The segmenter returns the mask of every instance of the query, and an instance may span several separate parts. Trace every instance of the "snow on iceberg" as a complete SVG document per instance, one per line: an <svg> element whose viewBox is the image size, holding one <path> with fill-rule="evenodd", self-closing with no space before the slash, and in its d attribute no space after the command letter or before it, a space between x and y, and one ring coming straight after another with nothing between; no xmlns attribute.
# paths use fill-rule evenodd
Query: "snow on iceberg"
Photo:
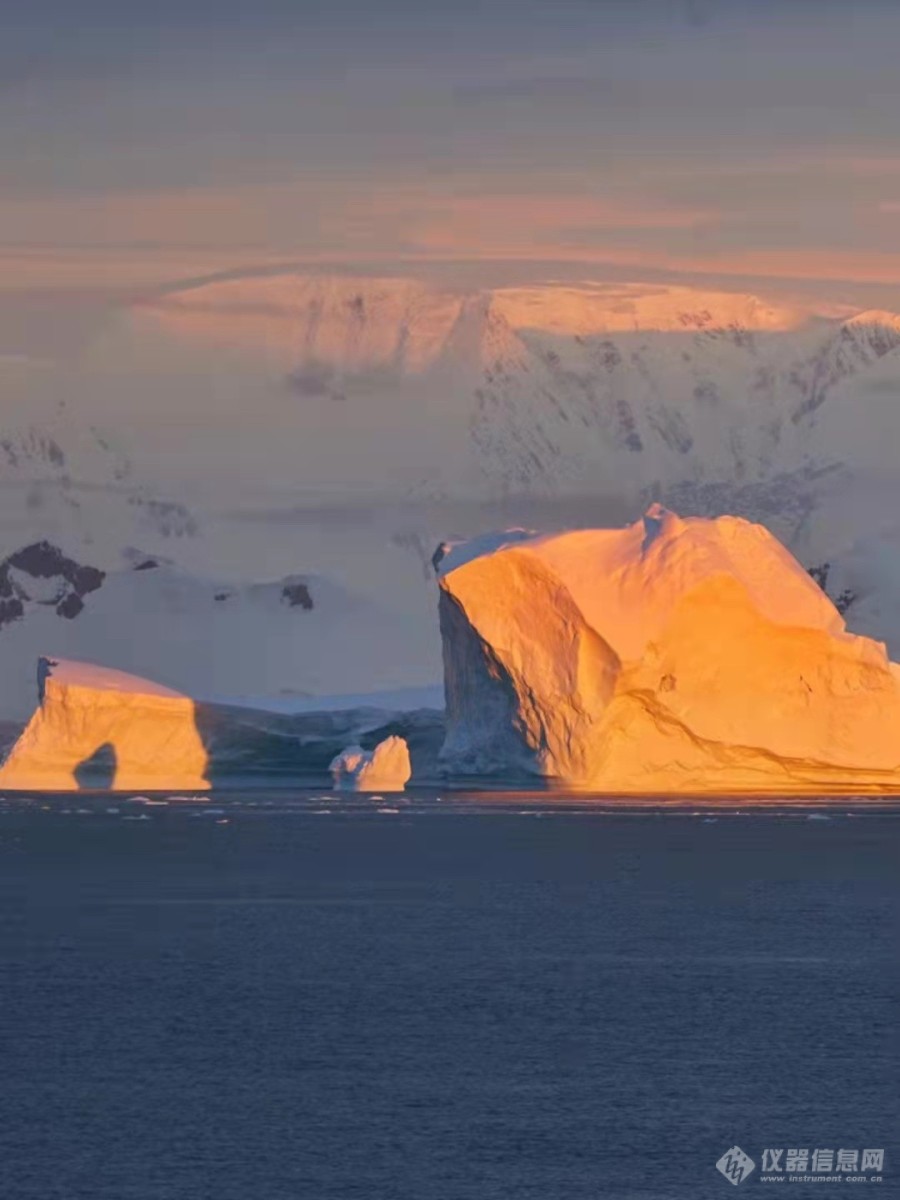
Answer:
<svg viewBox="0 0 900 1200"><path fill-rule="evenodd" d="M146 788L207 788L207 753L195 718L195 703L190 697L130 674L89 664L41 657L38 666L39 706L0 769L0 786L23 790L72 790L101 784L119 790Z"/></svg>
<svg viewBox="0 0 900 1200"><path fill-rule="evenodd" d="M359 746L349 746L333 759L330 768L336 786L339 790L393 792L404 790L412 772L409 752L406 740L398 736L390 736L381 742L371 751L365 751Z"/></svg>
<svg viewBox="0 0 900 1200"><path fill-rule="evenodd" d="M842 617L821 588L765 528L735 517L683 519L655 504L640 521L624 529L574 531L494 542L498 548L470 557L461 552L438 563L444 660L447 732L440 758L449 773L542 778L550 783L624 793L796 791L900 788L900 668L889 661L883 643L847 633Z"/></svg>

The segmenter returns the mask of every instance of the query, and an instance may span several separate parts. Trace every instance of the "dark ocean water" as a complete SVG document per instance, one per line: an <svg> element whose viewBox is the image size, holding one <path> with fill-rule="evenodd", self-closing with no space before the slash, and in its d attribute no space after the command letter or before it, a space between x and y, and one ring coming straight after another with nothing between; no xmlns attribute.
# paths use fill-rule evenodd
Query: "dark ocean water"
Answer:
<svg viewBox="0 0 900 1200"><path fill-rule="evenodd" d="M892 1008L897 986L900 816L893 811L767 812L605 811L428 799L407 806L304 798L151 806L78 798L0 806L0 1140L0 1200L674 1200L767 1193L758 1169L736 1189L715 1170L716 1160L736 1142L759 1164L762 1148L885 1148L884 1183L776 1186L786 1196L900 1195L900 1063Z"/></svg>

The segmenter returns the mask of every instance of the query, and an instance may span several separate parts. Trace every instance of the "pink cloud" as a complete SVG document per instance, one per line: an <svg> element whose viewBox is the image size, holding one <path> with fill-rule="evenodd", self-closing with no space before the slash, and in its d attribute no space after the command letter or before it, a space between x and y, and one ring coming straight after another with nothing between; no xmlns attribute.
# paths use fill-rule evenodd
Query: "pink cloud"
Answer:
<svg viewBox="0 0 900 1200"><path fill-rule="evenodd" d="M529 187L501 177L471 172L415 181L410 178L374 183L364 176L299 178L285 183L113 192L92 195L0 198L0 223L7 246L0 248L0 287L138 287L237 268L272 265L291 260L364 263L447 262L458 260L591 263L693 276L740 275L760 278L893 284L900 276L900 252L835 250L827 246L713 250L702 237L723 219L714 206L654 202L615 185L608 194L582 186L582 180L535 178ZM898 200L870 201L884 214L900 211ZM884 169L895 160L859 160L854 167Z"/></svg>

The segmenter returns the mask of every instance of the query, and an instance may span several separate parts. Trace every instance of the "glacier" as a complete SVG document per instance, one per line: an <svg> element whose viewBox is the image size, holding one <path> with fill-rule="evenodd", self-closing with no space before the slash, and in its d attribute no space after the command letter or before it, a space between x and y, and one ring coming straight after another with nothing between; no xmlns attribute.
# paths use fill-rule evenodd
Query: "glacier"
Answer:
<svg viewBox="0 0 900 1200"><path fill-rule="evenodd" d="M590 529L527 537L484 539L473 556L460 547L438 562L447 728L440 758L449 775L495 776L612 793L806 792L900 788L900 667L890 661L883 643L848 632L841 614L818 584L767 529L740 518L682 518L657 504L641 520L623 529Z"/></svg>

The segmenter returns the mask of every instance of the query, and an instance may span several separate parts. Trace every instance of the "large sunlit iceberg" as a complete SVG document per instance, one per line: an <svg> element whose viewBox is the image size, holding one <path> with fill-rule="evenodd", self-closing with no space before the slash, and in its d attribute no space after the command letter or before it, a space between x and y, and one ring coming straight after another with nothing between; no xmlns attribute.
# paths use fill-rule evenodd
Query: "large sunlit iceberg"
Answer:
<svg viewBox="0 0 900 1200"><path fill-rule="evenodd" d="M766 529L739 518L682 518L656 505L641 520L624 529L584 530L482 541L487 550L470 557L461 546L438 561L448 730L440 758L452 774L491 774L622 793L843 790L900 787L900 668L889 661L883 643L851 634L825 592Z"/></svg>

